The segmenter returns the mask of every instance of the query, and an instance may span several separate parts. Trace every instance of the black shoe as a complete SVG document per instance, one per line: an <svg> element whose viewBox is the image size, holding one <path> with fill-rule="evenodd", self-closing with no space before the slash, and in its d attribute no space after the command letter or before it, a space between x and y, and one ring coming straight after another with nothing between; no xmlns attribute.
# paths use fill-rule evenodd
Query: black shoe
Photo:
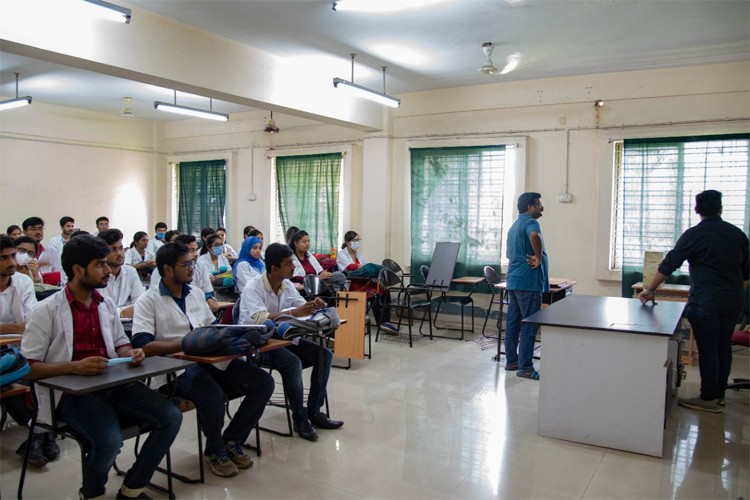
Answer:
<svg viewBox="0 0 750 500"><path fill-rule="evenodd" d="M30 444L31 448L29 453L28 462L32 466L41 468L47 465L48 461L43 452L43 434L34 434ZM24 441L15 452L23 458L28 441Z"/></svg>
<svg viewBox="0 0 750 500"><path fill-rule="evenodd" d="M306 420L299 423L294 423L294 430L298 433L300 437L310 441L318 441L318 435L310 421L311 420Z"/></svg>
<svg viewBox="0 0 750 500"><path fill-rule="evenodd" d="M309 415L310 422L316 427L322 429L337 429L343 426L345 422L330 419L327 414L321 412L313 415Z"/></svg>
<svg viewBox="0 0 750 500"><path fill-rule="evenodd" d="M52 433L45 433L43 438L42 449L44 457L49 461L54 461L59 457L60 451L59 447L56 442Z"/></svg>
<svg viewBox="0 0 750 500"><path fill-rule="evenodd" d="M129 497L124 495L120 489L117 494L116 499L119 500L137 499L142 500L152 500L152 497L149 496L143 492L142 492L136 497Z"/></svg>

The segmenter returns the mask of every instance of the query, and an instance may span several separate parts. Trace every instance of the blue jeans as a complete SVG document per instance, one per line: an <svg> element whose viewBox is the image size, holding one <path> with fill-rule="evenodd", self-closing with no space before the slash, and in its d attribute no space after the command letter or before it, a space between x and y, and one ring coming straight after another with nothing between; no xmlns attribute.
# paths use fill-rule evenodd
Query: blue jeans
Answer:
<svg viewBox="0 0 750 500"><path fill-rule="evenodd" d="M540 310L542 299L542 292L508 290L509 302L506 320L505 347L506 361L508 365L517 364L519 371L530 371L534 369L533 362L533 355L535 339L538 329L538 325L522 323L521 320Z"/></svg>
<svg viewBox="0 0 750 500"><path fill-rule="evenodd" d="M684 315L689 321L693 330L698 350L699 369L701 378L700 398L706 400L713 400L724 397L732 362L731 339L740 311L728 313L724 312L715 312L702 309L698 304L691 303L686 306Z"/></svg>
<svg viewBox="0 0 750 500"><path fill-rule="evenodd" d="M57 406L57 417L81 435L87 443L86 468L87 483L83 486L86 497L90 498L104 494L109 472L122 446L121 428L119 418L148 424L152 428L135 462L124 478L123 484L130 489L144 488L149 482L156 468L166 454L179 431L183 416L176 406L155 391L139 382L135 382L92 393L80 395L65 395Z"/></svg>
<svg viewBox="0 0 750 500"><path fill-rule="evenodd" d="M254 364L238 359L231 361L226 370L222 371L210 364L203 364L189 368L177 380L176 394L185 397L195 404L201 420L201 429L206 437L204 454L212 455L224 447L226 442L232 440L244 443L262 415L266 405L274 390L274 379L266 372ZM231 422L223 432L226 396L233 398L245 395Z"/></svg>
<svg viewBox="0 0 750 500"><path fill-rule="evenodd" d="M323 364L320 364L321 348L318 343L302 338L297 346L293 345L282 349L276 349L269 352L263 353L262 364L280 372L295 423L306 421L310 414L317 414L325 402L327 385L333 358L332 352L326 348L322 348ZM310 382L310 388L306 409L304 403L302 369L313 366Z"/></svg>

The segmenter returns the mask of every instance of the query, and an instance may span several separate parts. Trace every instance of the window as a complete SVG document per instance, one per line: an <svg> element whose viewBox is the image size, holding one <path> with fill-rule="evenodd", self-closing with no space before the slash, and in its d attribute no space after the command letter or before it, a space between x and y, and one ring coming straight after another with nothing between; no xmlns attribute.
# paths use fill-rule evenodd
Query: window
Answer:
<svg viewBox="0 0 750 500"><path fill-rule="evenodd" d="M177 230L184 234L192 234L199 237L202 227L225 227L226 173L226 160L219 160L188 162L182 162L174 165L174 177L176 188Z"/></svg>
<svg viewBox="0 0 750 500"><path fill-rule="evenodd" d="M699 217L694 211L694 196L705 189L715 189L723 193L723 219L748 232L750 200L748 195L750 169L749 164L750 133L733 135L625 140L615 145L615 181L613 201L613 214L610 256L610 268L623 270L623 293L632 296L631 284L640 281L644 251L668 251L685 230L699 222ZM688 273L687 262L680 271L684 274ZM674 281L682 281L678 275Z"/></svg>
<svg viewBox="0 0 750 500"><path fill-rule="evenodd" d="M455 274L462 276L481 276L485 265L499 266L503 229L502 225L503 217L506 152L505 146L487 146L483 147L468 147L411 149L411 270L418 270L421 265L429 265L436 242L450 241L461 243Z"/></svg>
<svg viewBox="0 0 750 500"><path fill-rule="evenodd" d="M292 225L309 232L312 253L329 253L340 239L340 196L342 180L342 153L276 157L274 164L274 184L275 190L274 211L275 215L274 234L274 241L284 241L285 230Z"/></svg>

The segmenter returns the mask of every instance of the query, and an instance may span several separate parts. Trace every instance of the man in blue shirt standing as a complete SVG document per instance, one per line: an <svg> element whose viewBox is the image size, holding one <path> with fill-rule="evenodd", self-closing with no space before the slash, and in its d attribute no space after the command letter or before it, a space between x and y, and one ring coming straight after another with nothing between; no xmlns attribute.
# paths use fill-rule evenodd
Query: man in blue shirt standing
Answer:
<svg viewBox="0 0 750 500"><path fill-rule="evenodd" d="M539 381L540 375L533 367L533 353L536 334L538 329L537 325L522 324L521 320L540 310L542 301L542 294L549 291L548 261L540 226L537 220L541 217L544 208L540 200L541 194L534 192L526 192L519 196L517 204L519 216L509 230L507 245L507 254L509 265L506 275L506 281L509 303L506 324L505 349L506 355L506 371L517 371L517 376Z"/></svg>

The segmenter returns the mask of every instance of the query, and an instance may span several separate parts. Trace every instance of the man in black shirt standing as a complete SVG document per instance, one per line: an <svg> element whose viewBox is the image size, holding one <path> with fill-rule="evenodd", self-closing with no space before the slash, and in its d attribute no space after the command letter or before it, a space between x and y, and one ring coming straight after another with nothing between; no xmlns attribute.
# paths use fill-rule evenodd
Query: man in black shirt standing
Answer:
<svg viewBox="0 0 750 500"><path fill-rule="evenodd" d="M731 338L736 323L743 308L744 291L747 287L749 274L748 237L737 227L721 219L722 208L721 193L714 190L707 190L696 195L695 211L701 217L701 222L683 233L672 250L666 255L652 281L640 294L640 300L644 304L650 301L654 302L656 288L687 259L689 264L691 286L685 314L693 329L698 349L701 380L700 397L679 400L680 405L692 409L720 413L723 409L725 391L732 363Z"/></svg>

